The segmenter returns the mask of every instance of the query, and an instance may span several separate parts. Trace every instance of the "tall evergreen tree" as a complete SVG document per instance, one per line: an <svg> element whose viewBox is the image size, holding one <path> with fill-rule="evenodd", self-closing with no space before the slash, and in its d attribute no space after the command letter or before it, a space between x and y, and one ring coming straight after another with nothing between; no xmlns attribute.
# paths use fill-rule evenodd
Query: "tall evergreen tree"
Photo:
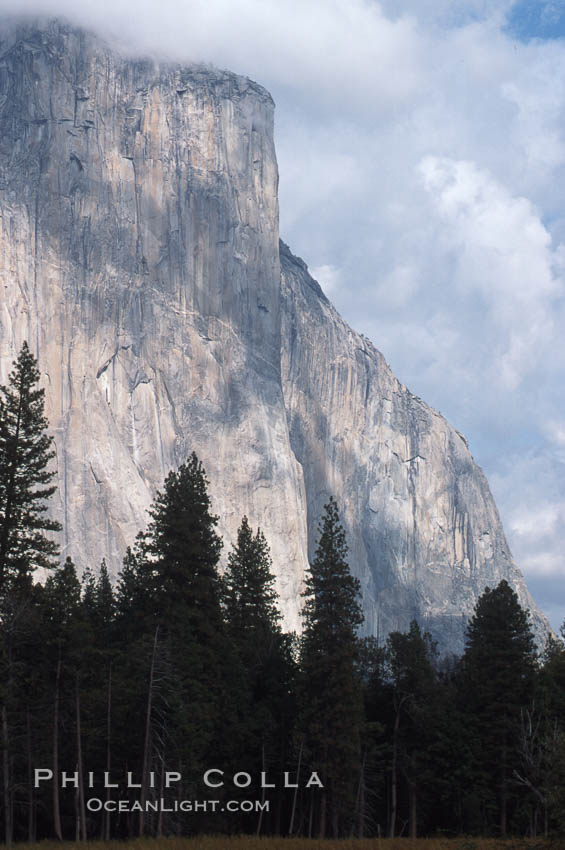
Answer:
<svg viewBox="0 0 565 850"><path fill-rule="evenodd" d="M52 567L57 550L55 542L47 538L44 531L57 531L61 526L46 517L47 506L46 501L55 489L50 483L55 473L47 468L53 457L52 440L46 433L47 421L44 415L44 391L37 387L40 375L35 360L25 342L10 374L7 386L0 386L0 634L3 687L0 692L4 818L5 839L8 844L14 835L14 818L20 790L25 787L26 804L29 813L28 836L33 833L35 826L35 809L28 776L32 749L31 718L34 708L29 695L38 693L36 672L30 662L39 634L37 600L39 594L33 586L32 573L38 567ZM18 772L18 765L26 764L26 779Z"/></svg>
<svg viewBox="0 0 565 850"><path fill-rule="evenodd" d="M0 590L5 590L8 583L27 581L36 567L53 567L58 547L43 532L60 530L60 524L46 517L46 500L56 491L51 482L55 473L47 467L53 458L52 439L46 432L48 423L44 415L44 390L37 387L40 375L35 359L24 341L20 354L14 363L7 386L0 386Z"/></svg>
<svg viewBox="0 0 565 850"><path fill-rule="evenodd" d="M398 803L400 778L407 791L409 835L414 839L417 835L418 809L423 795L422 791L429 785L430 767L429 749L433 738L433 726L431 722L437 690L436 676L433 664L436 652L430 633L422 634L416 621L412 621L408 633L393 632L388 636L386 656L391 683L393 709L391 775L391 813L389 827L390 838L395 836L398 817Z"/></svg>
<svg viewBox="0 0 565 850"><path fill-rule="evenodd" d="M257 649L257 643L265 637L269 638L277 630L281 616L277 606L277 594L274 587L275 579L271 572L272 563L267 542L262 531L259 528L254 536L247 517L243 517L238 533L237 542L228 556L228 564L223 577L225 607L227 620L232 634L240 641L244 640L249 643L249 648L252 652Z"/></svg>
<svg viewBox="0 0 565 850"><path fill-rule="evenodd" d="M79 677L86 665L86 652L90 646L91 631L87 629L81 603L81 584L71 558L67 557L63 565L53 571L46 580L41 596L43 612L42 625L44 646L42 665L50 696L45 708L51 724L44 739L51 741L50 765L55 776L62 770L68 771L76 769L78 753L82 744L76 722ZM84 820L76 810L76 796L72 791L60 789L58 783L51 783L53 822L55 834L60 839L74 829L74 824Z"/></svg>
<svg viewBox="0 0 565 850"><path fill-rule="evenodd" d="M510 814L518 809L518 802L513 799L513 772L519 764L518 746L522 711L530 706L537 662L533 635L528 614L521 608L516 594L503 579L495 589L487 588L478 601L474 615L468 626L466 647L463 659L463 674L460 682L462 703L467 716L469 733L477 772L473 781L474 791L482 802L482 828L493 828L497 819L499 833L503 837L507 834Z"/></svg>
<svg viewBox="0 0 565 850"><path fill-rule="evenodd" d="M165 481L163 491L157 493L150 515L152 520L143 539L142 550L154 580L156 611L170 629L173 625L185 627L188 621L192 629L201 636L211 635L221 619L220 602L220 581L217 567L223 543L215 529L219 518L211 513L211 504L207 490L208 484L203 467L196 454L192 453L188 460L175 471L171 471Z"/></svg>
<svg viewBox="0 0 565 850"><path fill-rule="evenodd" d="M201 463L194 452L183 465L168 475L150 510L151 521L146 532L138 537L134 551L128 553L118 585L118 631L127 628L134 600L142 601L143 617L135 623L139 651L124 660L124 669L129 668L128 701L144 702L145 725L142 763L146 767L156 761L184 765L184 793L190 793L189 778L195 779L212 756L215 763L223 757L228 765L240 734L241 706L240 691L243 678L225 628L221 606L221 584L217 566L223 542L216 531L218 518L212 513L207 480ZM143 691L131 692L136 683L143 683ZM137 659L144 664L143 669L134 669Z"/></svg>
<svg viewBox="0 0 565 850"><path fill-rule="evenodd" d="M109 628L115 616L116 606L113 587L111 582L107 565L104 558L100 565L99 575L95 588L95 603L97 615L100 623L105 629Z"/></svg>
<svg viewBox="0 0 565 850"><path fill-rule="evenodd" d="M278 596L275 589L275 579L271 571L272 564L268 544L260 528L254 535L246 517L243 517L236 542L228 558L228 564L223 577L224 610L229 637L236 650L245 675L247 707L245 714L247 731L241 742L241 762L253 775L272 769L280 776L286 768L287 746L295 714L295 662L293 657L291 636L283 633L280 626L281 616L277 606ZM282 795L279 789L273 813L275 820L283 804ZM265 819L261 817L261 827L265 826ZM265 794L264 788L255 792Z"/></svg>
<svg viewBox="0 0 565 850"><path fill-rule="evenodd" d="M346 828L350 832L351 824L343 821L354 809L355 792L359 782L360 754L360 738L362 723L362 698L360 677L357 665L360 648L357 631L363 620L360 602L360 582L350 574L347 559L347 545L336 502L330 497L320 524L320 535L315 556L305 583L304 626L301 657L302 673L302 729L307 753L312 769L319 771L324 787L320 794L319 827L320 836L325 837L329 811L334 837Z"/></svg>

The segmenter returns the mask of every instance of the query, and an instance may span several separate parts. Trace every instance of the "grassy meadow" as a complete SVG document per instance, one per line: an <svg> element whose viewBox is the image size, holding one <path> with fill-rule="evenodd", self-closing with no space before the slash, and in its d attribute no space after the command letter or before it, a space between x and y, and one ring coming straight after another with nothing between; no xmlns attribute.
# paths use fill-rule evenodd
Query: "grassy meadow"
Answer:
<svg viewBox="0 0 565 850"><path fill-rule="evenodd" d="M254 836L225 837L203 836L192 838L149 839L130 840L125 842L115 841L104 842L94 841L84 843L80 842L43 842L35 844L16 844L17 850L61 850L66 847L84 850L565 850L565 839L513 839L501 840L485 838L463 837L452 839L445 838L411 839L406 838L388 839L370 839L330 840L291 838L258 838Z"/></svg>

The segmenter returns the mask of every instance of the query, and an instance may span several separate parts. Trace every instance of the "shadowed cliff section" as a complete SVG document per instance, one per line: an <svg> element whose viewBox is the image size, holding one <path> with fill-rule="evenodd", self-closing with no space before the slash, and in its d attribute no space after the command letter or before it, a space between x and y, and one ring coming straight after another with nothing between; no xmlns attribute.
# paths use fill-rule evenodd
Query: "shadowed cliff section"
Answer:
<svg viewBox="0 0 565 850"><path fill-rule="evenodd" d="M382 635L392 630L406 630L414 617L438 638L442 650L462 646L467 619L485 586L495 586L504 577L517 589L522 605L531 609L539 636L548 631L545 619L537 611L520 572L514 564L486 478L471 456L465 440L444 418L396 380L381 353L365 338L349 328L308 273L307 266L282 243L280 249L283 303L282 374L291 445L303 469L308 503L309 547L315 539L317 519L330 494L340 494L353 565L362 582L367 631Z"/></svg>
<svg viewBox="0 0 565 850"><path fill-rule="evenodd" d="M300 590L322 506L332 492L340 505L348 531L352 568L363 583L368 630L380 633L407 626L413 616L434 630L443 647L460 648L465 620L485 586L506 577L517 589L523 604L533 606L520 573L513 564L490 492L463 439L437 414L397 382L378 350L344 323L300 261L278 239L277 169L273 139L273 101L260 85L230 73L196 65L184 67L121 57L94 36L57 22L28 23L7 27L0 34L0 325L0 380L5 380L13 356L26 338L39 358L47 391L48 413L56 439L59 482L57 516L64 524L64 550L81 565L106 558L115 570L137 530L145 525L147 507L165 475L193 450L203 459L226 545L233 539L243 513L263 529L270 544L287 626L299 627ZM547 626L536 613L538 633Z"/></svg>

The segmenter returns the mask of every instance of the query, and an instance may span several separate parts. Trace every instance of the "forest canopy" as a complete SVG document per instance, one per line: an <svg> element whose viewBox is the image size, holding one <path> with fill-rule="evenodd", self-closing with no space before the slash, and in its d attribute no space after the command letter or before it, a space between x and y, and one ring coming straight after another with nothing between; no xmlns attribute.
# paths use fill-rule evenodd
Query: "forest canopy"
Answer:
<svg viewBox="0 0 565 850"><path fill-rule="evenodd" d="M338 504L330 498L320 519L317 545L304 586L302 633L289 635L283 628L267 536L243 515L236 540L220 570L221 541L202 463L194 453L168 475L153 502L149 523L126 552L115 583L104 562L90 565L79 578L71 557L58 561L57 523L49 519L48 504L55 491L52 447L35 358L24 344L6 386L0 387L0 597L1 823L5 842L51 838L80 840L213 832L346 837L449 834L544 835L565 833L565 651L563 641L551 639L541 655L535 648L529 616L506 581L484 591L469 624L463 657L439 658L432 637L414 620L407 633L392 632L384 642L360 637L362 617L360 583L350 572L347 542ZM35 580L38 566L48 573L44 582Z"/></svg>

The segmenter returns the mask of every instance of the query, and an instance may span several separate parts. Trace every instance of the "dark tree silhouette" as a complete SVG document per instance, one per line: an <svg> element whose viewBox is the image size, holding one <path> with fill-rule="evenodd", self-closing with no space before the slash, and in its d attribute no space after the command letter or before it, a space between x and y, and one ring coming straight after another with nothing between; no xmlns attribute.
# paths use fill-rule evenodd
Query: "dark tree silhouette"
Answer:
<svg viewBox="0 0 565 850"><path fill-rule="evenodd" d="M37 387L40 376L35 359L24 341L20 354L14 363L7 386L0 386L0 590L5 590L9 584L27 582L36 567L52 568L58 545L43 532L60 530L60 524L46 517L46 500L56 491L51 482L56 472L47 468L54 455L52 447L53 440L46 432L48 424L44 414L44 390Z"/></svg>

